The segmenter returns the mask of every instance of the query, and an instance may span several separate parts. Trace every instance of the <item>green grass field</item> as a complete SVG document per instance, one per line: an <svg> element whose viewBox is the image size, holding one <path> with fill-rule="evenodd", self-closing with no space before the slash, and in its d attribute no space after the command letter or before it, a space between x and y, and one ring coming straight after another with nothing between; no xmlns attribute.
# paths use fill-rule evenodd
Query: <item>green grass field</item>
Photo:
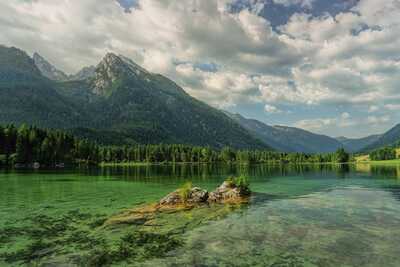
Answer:
<svg viewBox="0 0 400 267"><path fill-rule="evenodd" d="M362 155L355 157L356 162L359 163L364 163L377 164L381 164L385 165L390 164L400 164L400 149L396 149L397 159L391 160L375 161L371 161L369 157L369 155Z"/></svg>

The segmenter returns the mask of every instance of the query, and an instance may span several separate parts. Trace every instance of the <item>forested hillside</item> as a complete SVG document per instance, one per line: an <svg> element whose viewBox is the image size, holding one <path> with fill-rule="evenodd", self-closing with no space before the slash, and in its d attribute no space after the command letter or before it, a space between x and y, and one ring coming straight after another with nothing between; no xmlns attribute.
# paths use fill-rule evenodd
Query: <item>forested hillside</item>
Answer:
<svg viewBox="0 0 400 267"><path fill-rule="evenodd" d="M382 135L374 142L369 145L362 150L366 151L369 151L387 146L390 146L395 145L400 142L400 124L399 124L394 127Z"/></svg>
<svg viewBox="0 0 400 267"><path fill-rule="evenodd" d="M271 126L257 120L244 118L244 117L238 114L232 114L226 113L232 118L249 131L264 142L276 150L288 152L311 153L329 153L335 151L344 146L340 142L331 137L312 133L299 128L280 126Z"/></svg>

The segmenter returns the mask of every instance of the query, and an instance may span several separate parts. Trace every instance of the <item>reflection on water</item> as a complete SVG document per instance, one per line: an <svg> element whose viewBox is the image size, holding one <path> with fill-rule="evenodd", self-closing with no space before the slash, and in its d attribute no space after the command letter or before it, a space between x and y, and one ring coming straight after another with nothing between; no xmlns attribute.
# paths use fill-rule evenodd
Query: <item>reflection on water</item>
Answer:
<svg viewBox="0 0 400 267"><path fill-rule="evenodd" d="M66 263L79 266L98 266L111 264L126 266L400 266L400 166L352 165L201 165L175 165L141 166L126 168L83 169L78 170L25 172L0 171L0 265L48 264L56 266ZM135 224L112 229L102 227L102 222L126 209L154 202L190 179L193 184L211 190L229 176L244 174L249 176L254 194L249 205L238 207L216 206L175 213L157 214L148 225Z"/></svg>
<svg viewBox="0 0 400 267"><path fill-rule="evenodd" d="M386 177L391 179L394 178L400 178L400 165L373 165L365 163L361 163L356 165L355 166L357 171L359 172L370 173L374 175L378 176L382 178Z"/></svg>

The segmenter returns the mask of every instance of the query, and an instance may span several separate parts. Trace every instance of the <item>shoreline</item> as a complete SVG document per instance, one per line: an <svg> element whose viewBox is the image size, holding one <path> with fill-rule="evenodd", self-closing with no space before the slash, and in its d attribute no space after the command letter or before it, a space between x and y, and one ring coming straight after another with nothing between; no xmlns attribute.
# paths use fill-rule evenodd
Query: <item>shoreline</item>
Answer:
<svg viewBox="0 0 400 267"><path fill-rule="evenodd" d="M182 165L212 165L216 164L229 165L269 165L273 166L280 165L344 165L367 164L400 164L400 158L395 160L379 161L358 161L341 163L333 162L324 162L320 163L314 162L316 163L310 162L287 162L289 163L281 162L260 162L256 163L234 162L227 163L225 162L176 162L168 162L156 163L136 162L114 163L101 163L97 166L102 167L124 167L147 166L159 166Z"/></svg>
<svg viewBox="0 0 400 267"><path fill-rule="evenodd" d="M25 167L17 168L13 166L1 165L0 163L0 169L17 170L64 170L78 167L79 168L85 168L89 167L100 168L125 167L142 167L159 166L163 166L204 165L225 165L248 166L260 165L275 166L294 166L298 165L309 166L342 166L359 165L357 164L366 165L400 165L400 158L395 160L377 161L358 161L342 163L330 162L315 163L311 162L260 162L256 163L236 162L228 162L230 163L222 162L157 162L130 162L114 163L84 164L69 164L64 167L50 167L45 165L42 167L36 169L32 167Z"/></svg>

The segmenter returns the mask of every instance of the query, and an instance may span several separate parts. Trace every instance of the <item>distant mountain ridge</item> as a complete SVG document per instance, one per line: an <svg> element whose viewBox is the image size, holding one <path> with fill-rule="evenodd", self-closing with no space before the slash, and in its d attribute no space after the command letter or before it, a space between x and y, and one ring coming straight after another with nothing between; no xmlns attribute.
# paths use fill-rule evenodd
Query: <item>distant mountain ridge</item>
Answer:
<svg viewBox="0 0 400 267"><path fill-rule="evenodd" d="M57 68L48 61L46 59L36 52L33 55L33 59L35 64L42 74L44 76L51 80L56 81L62 82L63 81L75 81L84 80L93 77L96 67L92 66L82 68L82 69L75 74L69 75L66 74L62 71Z"/></svg>
<svg viewBox="0 0 400 267"><path fill-rule="evenodd" d="M88 79L94 77L96 69L96 67L94 66L87 66L89 67L84 67L75 74L71 75L69 75L68 80L71 81L79 81Z"/></svg>
<svg viewBox="0 0 400 267"><path fill-rule="evenodd" d="M33 55L33 59L35 64L44 76L52 80L59 81L64 81L68 79L68 77L65 73L60 70L59 70L51 64L45 59L36 52Z"/></svg>
<svg viewBox="0 0 400 267"><path fill-rule="evenodd" d="M311 153L326 153L335 151L343 146L340 142L335 139L328 136L320 135L309 132L302 129L292 127L280 126L271 126L257 120L252 119L248 119L238 114L226 113L232 118L264 142L273 148L280 151L288 152Z"/></svg>
<svg viewBox="0 0 400 267"><path fill-rule="evenodd" d="M110 144L126 144L143 143L147 144L168 143L177 143L207 146L218 148L229 146L245 149L270 149L267 145L255 137L224 113L190 96L174 82L161 75L151 73L127 58L110 53L105 56L98 65L91 76L83 80L55 81L44 76L32 58L20 49L0 46L0 124L14 123L18 125L25 123L47 128L62 128L99 142ZM46 66L47 70L53 71L58 68Z"/></svg>
<svg viewBox="0 0 400 267"><path fill-rule="evenodd" d="M392 128L388 131L382 135L376 140L361 150L364 151L369 151L383 147L393 145L400 141L400 124L398 124Z"/></svg>
<svg viewBox="0 0 400 267"><path fill-rule="evenodd" d="M341 137L335 138L340 142L341 142L346 150L346 151L351 152L359 152L367 147L380 139L382 135L372 135L362 138L351 138Z"/></svg>

